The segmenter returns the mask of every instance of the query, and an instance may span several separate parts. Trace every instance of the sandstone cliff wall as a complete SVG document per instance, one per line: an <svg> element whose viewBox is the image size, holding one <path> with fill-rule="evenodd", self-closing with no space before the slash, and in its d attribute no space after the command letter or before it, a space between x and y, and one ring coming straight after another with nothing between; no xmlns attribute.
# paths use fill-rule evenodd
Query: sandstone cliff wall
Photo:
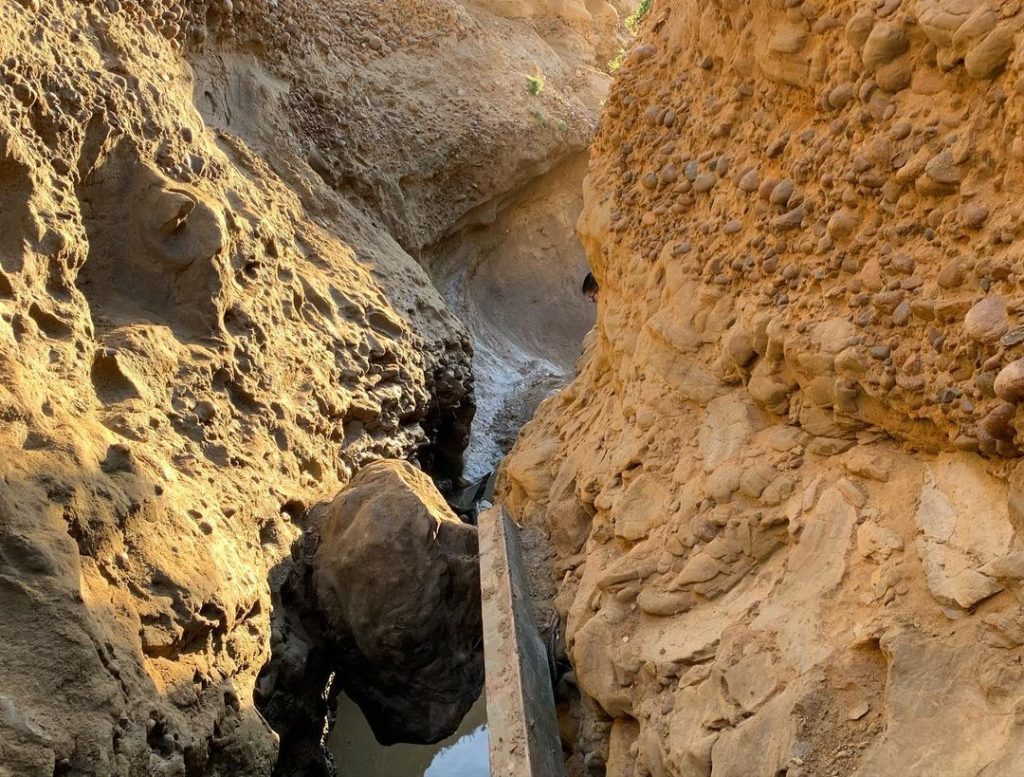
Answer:
<svg viewBox="0 0 1024 777"><path fill-rule="evenodd" d="M1019 723L1024 626L1019 444L1022 356L1020 221L1022 25L1019 3L891 0L877 3L657 0L616 78L592 154L580 232L601 287L599 317L573 385L543 405L504 467L502 489L517 518L551 538L550 566L578 685L591 704L573 764L606 764L610 776L1012 775L1024 769Z"/></svg>

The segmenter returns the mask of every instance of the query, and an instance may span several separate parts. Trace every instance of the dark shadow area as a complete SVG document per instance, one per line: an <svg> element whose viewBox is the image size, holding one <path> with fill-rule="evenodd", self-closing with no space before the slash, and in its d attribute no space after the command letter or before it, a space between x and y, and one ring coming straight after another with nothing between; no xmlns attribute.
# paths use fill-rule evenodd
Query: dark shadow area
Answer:
<svg viewBox="0 0 1024 777"><path fill-rule="evenodd" d="M312 559L319 542L318 527L326 515L326 504L320 504L295 519L304 532L293 545L289 560L276 566L269 574L272 606L271 617L271 656L259 674L254 692L254 703L280 738L280 747L272 777L334 777L338 774L333 758L326 745L327 734L333 725L334 710L340 686L335 677L324 636L328 630L316 607L312 575Z"/></svg>
<svg viewBox="0 0 1024 777"><path fill-rule="evenodd" d="M379 744L431 744L449 737L481 691L483 682L482 643L479 621L479 599L468 596L456 574L446 574L430 585L415 578L417 570L405 568L407 547L393 541L395 532L404 533L410 525L404 516L387 511L395 505L385 497L383 505L358 508L352 515L348 537L370 549L368 557L356 553L355 559L366 578L341 593L362 602L361 588L385 585L379 603L321 602L315 577L320 547L329 548L328 558L336 560L335 545L325 544L324 532L331 536L332 503L319 503L296 521L304 531L292 546L290 557L271 571L271 658L260 672L253 697L257 707L280 737L280 750L273 777L363 777L335 763L328 746L339 694L343 692L360 707ZM453 603L452 613L460 612L459 603L477 613L476 622L464 623L454 615L435 618L443 629L458 627L462 636L451 643L466 646L478 658L452 673L439 671L436 661L459 661L439 651L436 644L406 630L410 616L434 621L432 595ZM434 540L426 543L459 548L462 540L449 535L454 527L443 521ZM400 583L387 584L379 562L393 551ZM473 544L460 558L476 567L476 532L454 523L455 533L469 534ZM453 681L476 689L464 699L448 697ZM344 612L363 628L358 633L333 621ZM408 591L423 588L426 605L407 600ZM362 487L353 485L347 493L367 492L377 486L372 482ZM400 597L406 609L391 609L390 598ZM379 616L382 609L393 613L392 622ZM422 667L422 672L403 672L407 666ZM473 591L479 591L478 576L472 575ZM344 574L337 581L345 586Z"/></svg>

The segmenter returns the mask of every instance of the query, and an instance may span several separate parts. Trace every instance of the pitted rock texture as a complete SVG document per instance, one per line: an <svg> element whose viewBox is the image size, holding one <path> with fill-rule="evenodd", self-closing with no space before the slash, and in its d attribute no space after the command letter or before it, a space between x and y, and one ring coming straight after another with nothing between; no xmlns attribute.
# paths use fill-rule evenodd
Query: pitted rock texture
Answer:
<svg viewBox="0 0 1024 777"><path fill-rule="evenodd" d="M476 529L455 516L427 476L406 462L383 460L365 467L331 505L320 530L321 540L313 561L313 580L319 609L336 642L334 659L345 672L337 679L347 694L360 705L378 740L385 744L397 742L433 743L450 735L482 692L483 668L480 593Z"/></svg>
<svg viewBox="0 0 1024 777"><path fill-rule="evenodd" d="M308 505L330 498L362 466L380 458L413 459L439 478L457 479L474 409L469 339L411 253L461 228L464 215L579 151L589 140L606 75L595 67L602 26L538 4L530 18L497 16L484 7L447 0L404 0L388 4L283 0L7 1L0 5L0 621L0 775L267 775L274 769L278 742L254 704L254 682L270 655L271 575L284 575ZM532 96L525 76L540 74L546 87Z"/></svg>
<svg viewBox="0 0 1024 777"><path fill-rule="evenodd" d="M893 1L878 3L656 0L618 74L594 145L579 230L601 288L598 318L573 385L542 405L503 467L499 491L517 519L550 537L549 567L578 685L586 698L582 725L566 733L574 773L703 777L857 775L1010 775L1024 770L1017 717L1024 708L1020 440L1024 379L1019 210L1021 53L1023 16L1018 3Z"/></svg>

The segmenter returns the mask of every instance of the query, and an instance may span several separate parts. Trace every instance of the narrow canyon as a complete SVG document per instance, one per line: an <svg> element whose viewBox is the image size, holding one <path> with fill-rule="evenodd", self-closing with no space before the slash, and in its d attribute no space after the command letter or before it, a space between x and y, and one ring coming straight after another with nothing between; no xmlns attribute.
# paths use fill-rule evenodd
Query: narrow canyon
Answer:
<svg viewBox="0 0 1024 777"><path fill-rule="evenodd" d="M1014 193L1024 172L1024 13L1018 0L174 0L0 0L0 777L368 777L332 743L349 723L334 711L357 707L380 744L443 742L479 704L484 680L477 530L457 496L497 469L492 500L514 520L525 555L533 614L548 648L563 763L569 777L1012 777L1024 773L1024 480L1024 215ZM589 270L601 288L594 306L579 289Z"/></svg>

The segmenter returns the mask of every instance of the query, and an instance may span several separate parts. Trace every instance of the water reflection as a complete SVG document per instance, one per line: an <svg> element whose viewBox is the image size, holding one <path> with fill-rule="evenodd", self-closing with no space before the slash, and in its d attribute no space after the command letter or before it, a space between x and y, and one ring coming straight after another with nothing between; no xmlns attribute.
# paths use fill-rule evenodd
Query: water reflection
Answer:
<svg viewBox="0 0 1024 777"><path fill-rule="evenodd" d="M467 735L459 739L453 744L444 748L435 755L423 777L485 777L489 776L487 726L481 725Z"/></svg>
<svg viewBox="0 0 1024 777"><path fill-rule="evenodd" d="M489 777L486 706L483 695L466 716L457 732L442 742L430 746L406 745L380 746L358 707L342 694L339 698L336 724L329 738L329 747L335 758L340 777Z"/></svg>

